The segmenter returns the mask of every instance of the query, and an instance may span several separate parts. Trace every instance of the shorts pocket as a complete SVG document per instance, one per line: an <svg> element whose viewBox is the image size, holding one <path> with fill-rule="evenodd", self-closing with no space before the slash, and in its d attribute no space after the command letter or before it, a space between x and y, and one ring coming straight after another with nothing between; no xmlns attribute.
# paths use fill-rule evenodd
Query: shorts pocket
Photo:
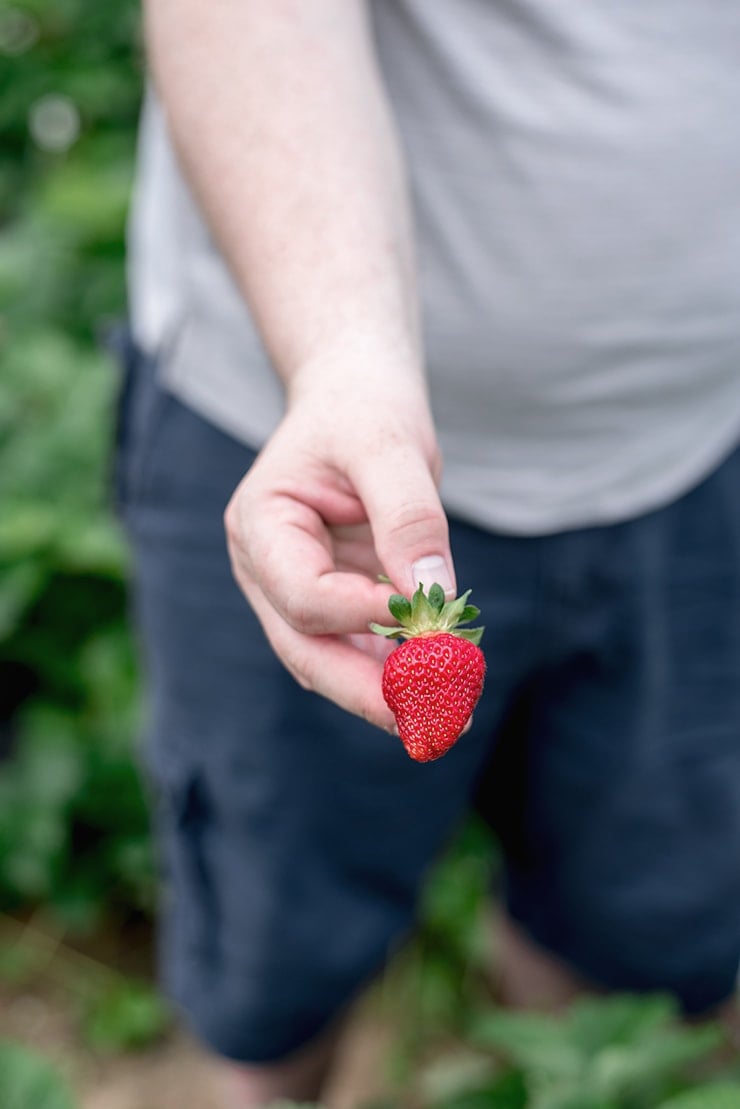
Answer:
<svg viewBox="0 0 740 1109"><path fill-rule="evenodd" d="M168 966L167 976L177 981L181 975L183 966L197 966L203 969L215 953L214 939L217 929L217 902L209 849L213 827L213 812L205 779L200 771L187 767L180 767L165 776L157 773L153 777L155 830L157 835L161 873L161 910L165 949L165 962Z"/></svg>

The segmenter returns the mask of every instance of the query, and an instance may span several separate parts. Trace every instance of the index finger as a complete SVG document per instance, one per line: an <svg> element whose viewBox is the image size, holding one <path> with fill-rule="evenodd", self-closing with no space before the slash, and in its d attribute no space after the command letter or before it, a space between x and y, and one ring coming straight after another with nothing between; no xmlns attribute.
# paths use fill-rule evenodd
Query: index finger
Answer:
<svg viewBox="0 0 740 1109"><path fill-rule="evenodd" d="M335 636L306 636L292 628L281 619L263 595L257 590L250 599L256 613L275 652L302 687L328 698L342 708L389 732L394 730L394 718L382 695L382 660Z"/></svg>
<svg viewBox="0 0 740 1109"><path fill-rule="evenodd" d="M238 507L227 510L226 521L229 549L235 575L242 589L253 603L249 590L249 580L256 582L266 599L288 625L305 635L343 635L367 630L369 622L386 620L389 586L373 581L361 574L337 570L334 564L328 530L321 516L309 506L284 495L272 498L270 507L256 513L259 522L243 528Z"/></svg>

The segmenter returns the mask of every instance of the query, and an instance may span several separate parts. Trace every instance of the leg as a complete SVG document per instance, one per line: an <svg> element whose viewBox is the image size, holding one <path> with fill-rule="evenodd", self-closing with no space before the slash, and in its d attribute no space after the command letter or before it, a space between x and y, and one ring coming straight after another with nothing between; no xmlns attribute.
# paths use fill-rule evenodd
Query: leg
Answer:
<svg viewBox="0 0 740 1109"><path fill-rule="evenodd" d="M542 661L519 742L521 786L505 831L508 851L508 902L513 918L537 944L603 988L674 991L690 1014L709 1010L732 995L740 954L740 750L740 521L736 509L740 480L740 454L736 454L702 485L670 507L623 525L548 537L544 544L541 616Z"/></svg>
<svg viewBox="0 0 740 1109"><path fill-rule="evenodd" d="M281 1061L258 1066L221 1061L220 1074L224 1109L257 1109L281 1100L290 1100L298 1103L318 1102L334 1064L341 1029L333 1028L318 1039Z"/></svg>
<svg viewBox="0 0 740 1109"><path fill-rule="evenodd" d="M277 662L232 579L225 550L221 512L251 459L250 452L156 389L150 374L129 389L128 450L119 469L121 498L135 554L137 615L147 663L150 716L145 754L157 801L155 822L164 874L160 935L162 968L168 991L203 1042L224 1058L223 1071L233 1099L249 1105L271 1097L314 1097L331 1063L336 1042L332 1031L347 1005L413 925L416 896L425 868L444 845L464 811L487 744L486 733L472 734L441 763L421 767L409 760L397 742L300 689Z"/></svg>
<svg viewBox="0 0 740 1109"><path fill-rule="evenodd" d="M497 914L495 922L496 976L496 995L505 1007L520 1010L559 1011L584 994L593 990L592 986L570 966L532 941L521 927L509 917L503 908Z"/></svg>

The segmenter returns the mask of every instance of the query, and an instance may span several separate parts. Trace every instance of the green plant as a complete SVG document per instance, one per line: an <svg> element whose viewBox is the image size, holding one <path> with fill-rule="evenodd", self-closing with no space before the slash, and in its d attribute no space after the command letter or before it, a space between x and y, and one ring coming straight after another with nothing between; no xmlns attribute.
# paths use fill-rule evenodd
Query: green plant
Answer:
<svg viewBox="0 0 740 1109"><path fill-rule="evenodd" d="M413 941L397 957L391 971L381 982L379 1001L384 1012L391 1014L403 1013L394 1041L390 1066L399 1081L409 1080L428 1052L438 1045L463 1034L471 1009L484 1004L490 993L487 977L491 960L491 922L488 918L487 899L497 864L497 857L491 833L483 821L471 818L463 827L450 848L432 870L422 890L417 933Z"/></svg>
<svg viewBox="0 0 740 1109"><path fill-rule="evenodd" d="M114 0L102 6L86 0L19 0L0 12L0 352L0 668L0 749L14 756L0 765L0 906L49 902L68 925L90 929L110 902L152 904L153 870L143 793L135 765L137 679L126 617L126 553L109 509L107 488L116 376L97 339L101 326L125 313L123 239L141 81L137 43L138 11L130 0Z"/></svg>
<svg viewBox="0 0 740 1109"><path fill-rule="evenodd" d="M19 1044L0 1042L0 1103L4 1109L75 1109L75 1103L71 1093L59 1073L42 1057Z"/></svg>
<svg viewBox="0 0 740 1109"><path fill-rule="evenodd" d="M470 1015L466 1031L454 1051L437 1057L422 1070L420 1081L424 1102L436 1109L582 1109L655 1109L678 1092L688 1090L686 1106L714 1106L714 1101L701 1102L701 1097L725 1097L734 1086L705 1086L706 1068L711 1063L716 1071L715 1052L724 1039L718 1026L688 1027L679 1020L675 1003L668 997L620 995L580 1001L565 1014L549 1016L501 1011L489 1004ZM682 1109L680 1098L667 1104Z"/></svg>
<svg viewBox="0 0 740 1109"><path fill-rule="evenodd" d="M662 1104L658 1109L736 1109L740 1104L740 1083L711 1083L679 1095Z"/></svg>
<svg viewBox="0 0 740 1109"><path fill-rule="evenodd" d="M69 1007L74 1010L81 1041L98 1054L129 1050L148 1045L160 1039L170 1027L171 1011L151 983L84 954L67 943L64 936L32 921L22 925L9 917L0 917L0 980L12 986L33 990L36 983L59 987Z"/></svg>

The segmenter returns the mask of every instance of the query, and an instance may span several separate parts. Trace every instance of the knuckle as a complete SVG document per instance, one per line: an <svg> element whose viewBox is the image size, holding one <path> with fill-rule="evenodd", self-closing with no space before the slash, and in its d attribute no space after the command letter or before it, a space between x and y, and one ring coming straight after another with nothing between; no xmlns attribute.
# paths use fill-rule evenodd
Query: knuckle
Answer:
<svg viewBox="0 0 740 1109"><path fill-rule="evenodd" d="M439 506L431 501L415 501L402 504L390 515L388 522L388 528L390 533L395 535L420 533L425 536L443 534L445 530L444 520L440 513Z"/></svg>

